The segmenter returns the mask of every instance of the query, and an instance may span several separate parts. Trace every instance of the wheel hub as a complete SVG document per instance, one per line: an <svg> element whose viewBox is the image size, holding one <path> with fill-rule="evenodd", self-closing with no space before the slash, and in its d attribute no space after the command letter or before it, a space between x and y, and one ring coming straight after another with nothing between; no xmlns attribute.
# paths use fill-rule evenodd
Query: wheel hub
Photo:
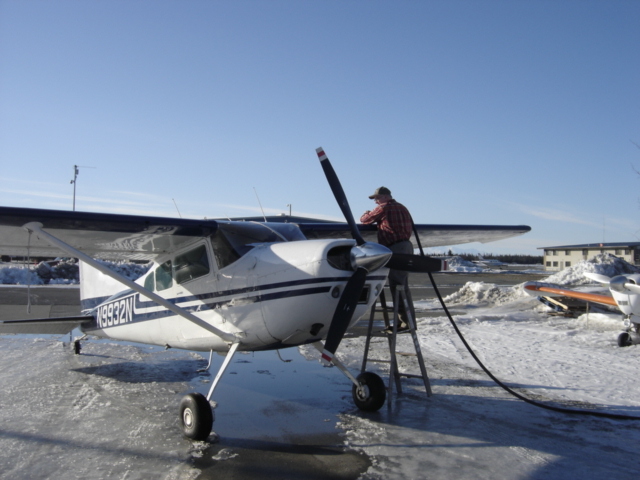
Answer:
<svg viewBox="0 0 640 480"><path fill-rule="evenodd" d="M186 408L183 413L183 422L186 427L190 428L193 426L194 418L193 413L190 408Z"/></svg>
<svg viewBox="0 0 640 480"><path fill-rule="evenodd" d="M356 390L359 399L364 401L365 400L370 397L370 392L368 386L366 385L360 385Z"/></svg>

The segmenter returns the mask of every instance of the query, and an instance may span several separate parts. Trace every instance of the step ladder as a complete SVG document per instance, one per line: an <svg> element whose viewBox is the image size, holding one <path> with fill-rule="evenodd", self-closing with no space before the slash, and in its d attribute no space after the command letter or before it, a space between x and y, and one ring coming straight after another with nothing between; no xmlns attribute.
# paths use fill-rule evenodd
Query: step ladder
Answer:
<svg viewBox="0 0 640 480"><path fill-rule="evenodd" d="M393 305L393 323L390 322L389 309L386 303L384 288L379 297L380 308L377 308L377 302L372 306L368 324L364 353L361 372L366 370L367 362L384 363L390 363L390 372L388 390L389 406L393 396L392 381L398 395L402 394L401 377L422 379L428 398L432 395L429 379L416 332L415 311L406 280L403 288L396 288ZM399 312L400 301L404 305L407 315L407 321L412 339L415 352L397 352L396 345L397 327L400 321ZM368 358L372 336L379 337L383 336L387 337L389 349L389 360ZM416 357L421 374L415 374L400 372L398 366L397 355ZM374 321L376 313L383 313L384 322L386 332L390 329L392 333L374 332Z"/></svg>

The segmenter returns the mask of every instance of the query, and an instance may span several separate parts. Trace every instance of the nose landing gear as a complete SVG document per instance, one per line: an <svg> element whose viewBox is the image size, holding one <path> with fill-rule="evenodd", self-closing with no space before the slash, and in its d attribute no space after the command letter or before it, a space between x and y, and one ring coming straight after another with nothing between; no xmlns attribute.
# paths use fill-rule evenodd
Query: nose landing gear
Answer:
<svg viewBox="0 0 640 480"><path fill-rule="evenodd" d="M356 378L360 386L353 385L352 390L353 401L360 410L372 412L380 409L386 400L386 387L381 377L374 373L365 371Z"/></svg>

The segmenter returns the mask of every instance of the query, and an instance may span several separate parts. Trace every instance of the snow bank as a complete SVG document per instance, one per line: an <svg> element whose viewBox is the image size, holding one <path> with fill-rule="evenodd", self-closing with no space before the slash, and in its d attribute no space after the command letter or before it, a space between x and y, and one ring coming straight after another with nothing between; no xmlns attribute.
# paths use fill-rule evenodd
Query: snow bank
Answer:
<svg viewBox="0 0 640 480"><path fill-rule="evenodd" d="M453 272L482 272L484 269L473 263L469 261L465 260L459 256L455 256L447 259L447 267L448 271Z"/></svg>
<svg viewBox="0 0 640 480"><path fill-rule="evenodd" d="M623 274L634 273L640 273L640 269L619 258L605 252L589 260L578 263L546 278L544 283L554 285L571 285L575 286L593 284L592 280L583 275L588 271L612 277ZM446 304L461 304L481 306L497 306L520 300L527 297L522 288L522 284L514 286L507 287L481 282L469 282L458 291L444 298Z"/></svg>
<svg viewBox="0 0 640 480"><path fill-rule="evenodd" d="M584 272L590 272L604 275L611 277L623 274L640 273L640 268L634 266L622 259L608 253L602 253L588 260L580 262L574 266L569 267L547 278L545 282L561 285L581 285L592 284L593 281L584 276Z"/></svg>
<svg viewBox="0 0 640 480"><path fill-rule="evenodd" d="M5 266L0 269L0 284L31 285L60 284L79 284L79 269L75 259L61 259L59 260L42 262L36 266L24 265L19 265ZM97 260L101 263L116 272L131 280L135 280L146 273L150 267L150 264L143 265L125 262L116 262Z"/></svg>

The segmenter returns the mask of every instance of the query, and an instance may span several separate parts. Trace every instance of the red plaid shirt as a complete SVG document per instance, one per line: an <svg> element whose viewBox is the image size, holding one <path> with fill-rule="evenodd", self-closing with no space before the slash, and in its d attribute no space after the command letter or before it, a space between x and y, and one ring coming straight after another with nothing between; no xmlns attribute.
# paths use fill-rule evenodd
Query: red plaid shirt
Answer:
<svg viewBox="0 0 640 480"><path fill-rule="evenodd" d="M377 206L373 211L363 214L359 221L363 224L368 224L377 223L377 228L378 242L383 245L388 246L401 241L409 240L412 233L412 222L410 214L407 208L393 199L391 199L386 204Z"/></svg>

